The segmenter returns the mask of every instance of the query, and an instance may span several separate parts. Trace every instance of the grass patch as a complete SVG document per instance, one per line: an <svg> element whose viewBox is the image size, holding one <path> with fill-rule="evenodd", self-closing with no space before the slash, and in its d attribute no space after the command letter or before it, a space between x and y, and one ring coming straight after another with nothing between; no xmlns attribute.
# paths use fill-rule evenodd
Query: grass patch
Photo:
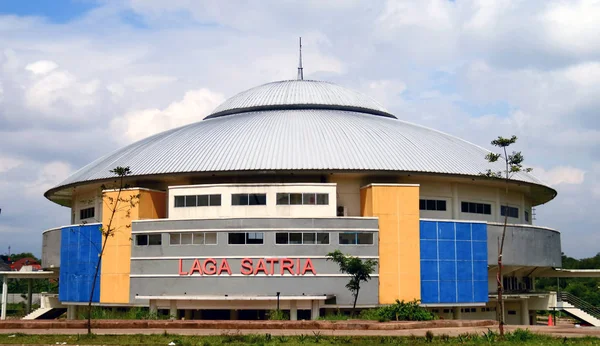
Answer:
<svg viewBox="0 0 600 346"><path fill-rule="evenodd" d="M384 345L473 345L491 344L504 345L584 345L600 345L600 338L559 338L535 334L527 330L517 330L512 333L507 333L505 340L499 340L496 334L492 331L480 334L464 334L457 337L450 337L446 335L435 335L430 332L423 337L412 336L408 337L378 336L361 337L357 336L326 336L319 332L310 332L297 336L276 336L269 334L242 334L237 331L216 336L187 336L164 333L148 335L42 335L10 334L0 334L0 344L53 344L60 343L84 345L167 345L172 342L178 345L293 345L371 345L375 344Z"/></svg>

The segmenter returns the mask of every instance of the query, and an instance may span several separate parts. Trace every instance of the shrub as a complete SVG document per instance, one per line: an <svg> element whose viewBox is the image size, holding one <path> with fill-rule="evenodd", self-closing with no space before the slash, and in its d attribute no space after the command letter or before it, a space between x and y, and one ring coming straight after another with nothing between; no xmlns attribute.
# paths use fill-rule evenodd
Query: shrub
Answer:
<svg viewBox="0 0 600 346"><path fill-rule="evenodd" d="M282 310L270 310L268 314L268 319L271 320L289 320L289 315Z"/></svg>
<svg viewBox="0 0 600 346"><path fill-rule="evenodd" d="M336 313L329 313L324 316L319 317L320 320L335 321L347 320L349 319L348 315L347 315L343 313L339 310L337 310Z"/></svg>
<svg viewBox="0 0 600 346"><path fill-rule="evenodd" d="M363 310L360 316L364 319L383 321L427 321L435 319L435 315L419 305L419 301L415 300L407 302L396 300L396 304L382 306L375 309Z"/></svg>

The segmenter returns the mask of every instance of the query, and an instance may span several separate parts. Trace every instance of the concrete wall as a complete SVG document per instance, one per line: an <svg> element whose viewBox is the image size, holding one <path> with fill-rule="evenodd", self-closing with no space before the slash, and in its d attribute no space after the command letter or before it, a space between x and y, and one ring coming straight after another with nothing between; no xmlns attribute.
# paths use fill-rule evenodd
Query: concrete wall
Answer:
<svg viewBox="0 0 600 346"><path fill-rule="evenodd" d="M169 188L168 215L169 219L194 219L228 217L272 217L276 216L289 217L336 217L336 184L305 184L228 184L206 185L173 186ZM325 193L329 195L329 203L325 205L276 205L276 193ZM210 195L213 194L221 195L221 206L184 207L174 208L174 197L190 195ZM256 205L246 206L232 205L231 194L254 193L266 194L266 205Z"/></svg>
<svg viewBox="0 0 600 346"><path fill-rule="evenodd" d="M60 260L61 238L61 228L57 228L48 230L43 233L42 246L42 267L45 269L56 268L60 268Z"/></svg>
<svg viewBox="0 0 600 346"><path fill-rule="evenodd" d="M559 267L562 265L561 260L561 250L560 233L551 229L525 225L509 225L507 229L504 247L503 258L503 264L507 266L512 265L538 267ZM498 253L498 240L502 236L503 225L498 223L488 223L488 261L489 265L496 265Z"/></svg>
<svg viewBox="0 0 600 346"><path fill-rule="evenodd" d="M254 218L250 219L182 220L165 220L133 222L133 236L139 234L162 233L162 246L132 246L131 271L131 303L145 303L134 296L185 295L273 295L278 291L283 295L318 295L331 294L336 296L336 304L351 305L353 299L345 286L348 281L348 277L340 273L336 264L326 260L326 253L339 249L346 254L377 259L378 253L378 244L377 237L378 223L376 219L362 218L289 219L275 218ZM261 272L255 275L242 275L241 261L245 258L252 259L252 267L256 269L258 261L270 258L293 258L295 270L299 258L302 268L309 258L314 266L315 274L308 270L304 275L291 275L287 271L282 275L278 264L274 264L274 275L266 275ZM275 245L275 232L292 230L299 232L330 232L330 245ZM169 232L197 232L202 230L217 232L217 245L197 245L169 246ZM338 231L352 229L374 233L374 245L338 245ZM243 230L260 231L264 232L264 245L228 245L228 231L238 232ZM209 258L214 259L219 268L225 258L231 270L231 275L224 271L219 275L179 274L183 272L190 272L195 260L202 264ZM378 303L378 274L375 274L370 282L361 287L358 305L374 305Z"/></svg>

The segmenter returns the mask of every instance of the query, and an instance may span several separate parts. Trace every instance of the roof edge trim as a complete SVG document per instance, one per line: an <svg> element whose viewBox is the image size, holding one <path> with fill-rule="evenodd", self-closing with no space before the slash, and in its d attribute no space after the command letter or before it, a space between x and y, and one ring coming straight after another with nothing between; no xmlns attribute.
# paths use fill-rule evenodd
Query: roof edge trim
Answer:
<svg viewBox="0 0 600 346"><path fill-rule="evenodd" d="M203 119L206 120L224 116L258 111L273 110L299 110L303 109L322 110L330 110L349 111L363 113L397 119L397 117L390 113L370 108L366 108L353 106L335 105L313 104L284 104L280 105L267 105L238 108L229 109L211 114Z"/></svg>

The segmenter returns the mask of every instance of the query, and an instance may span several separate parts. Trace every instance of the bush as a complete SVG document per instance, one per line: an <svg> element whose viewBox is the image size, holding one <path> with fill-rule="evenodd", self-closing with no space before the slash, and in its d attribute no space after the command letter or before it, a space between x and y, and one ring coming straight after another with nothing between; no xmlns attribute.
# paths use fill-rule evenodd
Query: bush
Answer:
<svg viewBox="0 0 600 346"><path fill-rule="evenodd" d="M290 320L289 315L282 310L270 310L268 314L268 319L271 320Z"/></svg>
<svg viewBox="0 0 600 346"><path fill-rule="evenodd" d="M349 316L343 313L339 310L337 310L336 313L329 313L324 316L319 317L319 320L335 321L348 320L349 318Z"/></svg>
<svg viewBox="0 0 600 346"><path fill-rule="evenodd" d="M419 300L414 300L410 302L407 302L396 300L396 303L391 305L382 306L375 309L363 310L360 315L361 318L371 320L377 320L381 322L386 321L427 321L435 319L435 315L419 305Z"/></svg>

